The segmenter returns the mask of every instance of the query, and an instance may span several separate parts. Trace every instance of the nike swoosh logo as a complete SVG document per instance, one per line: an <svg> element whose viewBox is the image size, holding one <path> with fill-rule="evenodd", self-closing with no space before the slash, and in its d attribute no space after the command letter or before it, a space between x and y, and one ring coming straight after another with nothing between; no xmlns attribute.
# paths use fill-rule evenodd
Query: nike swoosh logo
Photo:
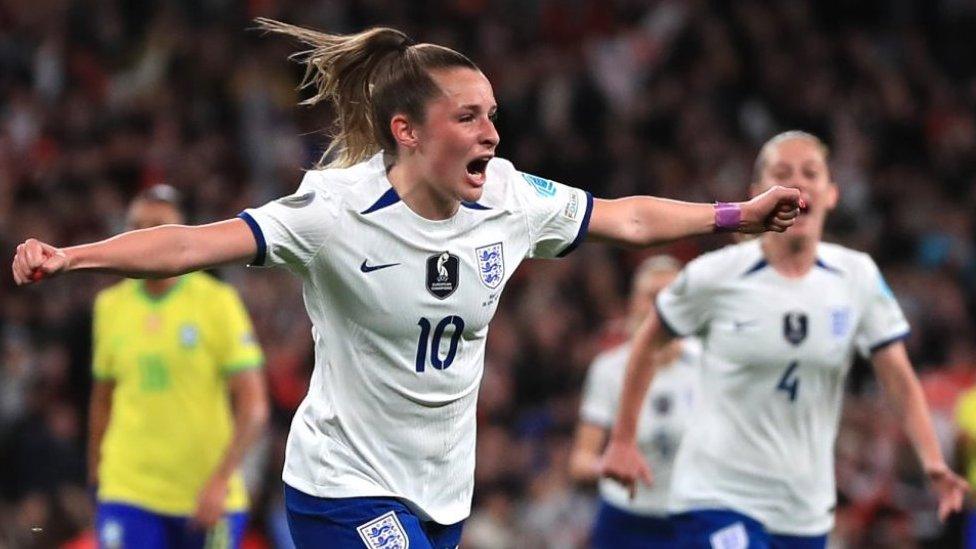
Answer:
<svg viewBox="0 0 976 549"><path fill-rule="evenodd" d="M368 265L366 260L364 259L363 263L361 264L360 269L363 273L369 273L378 270L399 265L399 263L394 263L378 265Z"/></svg>
<svg viewBox="0 0 976 549"><path fill-rule="evenodd" d="M758 323L758 320L751 320L739 321L733 320L733 327L735 331L740 331L745 328L749 327Z"/></svg>

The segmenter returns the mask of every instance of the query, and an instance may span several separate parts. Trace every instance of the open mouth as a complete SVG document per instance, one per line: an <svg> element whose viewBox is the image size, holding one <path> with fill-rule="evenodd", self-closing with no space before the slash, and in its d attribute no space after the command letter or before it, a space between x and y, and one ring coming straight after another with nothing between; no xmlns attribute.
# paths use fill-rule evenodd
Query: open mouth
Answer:
<svg viewBox="0 0 976 549"><path fill-rule="evenodd" d="M484 178L488 163L491 159L493 155L487 155L485 156L479 157L469 162L466 166L466 170L468 174L476 178Z"/></svg>

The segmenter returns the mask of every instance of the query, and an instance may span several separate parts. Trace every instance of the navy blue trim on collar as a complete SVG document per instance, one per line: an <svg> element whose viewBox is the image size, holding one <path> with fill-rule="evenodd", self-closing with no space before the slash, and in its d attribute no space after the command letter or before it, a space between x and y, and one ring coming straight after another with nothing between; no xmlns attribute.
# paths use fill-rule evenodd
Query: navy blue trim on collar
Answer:
<svg viewBox="0 0 976 549"><path fill-rule="evenodd" d="M910 335L910 329L908 331L881 341L871 346L869 350L871 356L878 351L895 343L906 340Z"/></svg>
<svg viewBox="0 0 976 549"><path fill-rule="evenodd" d="M742 276L745 277L755 273L763 269L768 266L768 261L765 259L761 259L743 274Z"/></svg>
<svg viewBox="0 0 976 549"><path fill-rule="evenodd" d="M491 208L476 202L466 202L462 201L461 204L463 207L474 210L491 210Z"/></svg>
<svg viewBox="0 0 976 549"><path fill-rule="evenodd" d="M587 234L593 207L593 198L591 193L585 191L587 203L583 219L578 232L573 242L556 256L560 258L564 257L573 251L580 244Z"/></svg>
<svg viewBox="0 0 976 549"><path fill-rule="evenodd" d="M359 213L364 215L369 214L381 209L392 205L400 201L400 197L394 188L390 187L375 203L365 210Z"/></svg>
<svg viewBox="0 0 976 549"><path fill-rule="evenodd" d="M266 258L266 241L262 231L259 225L249 213L245 212L241 212L238 217L245 221L252 233L256 241L257 249L253 260L249 265L260 266L264 266Z"/></svg>
<svg viewBox="0 0 976 549"><path fill-rule="evenodd" d="M826 264L823 260L818 257L815 263L816 266L824 269L835 274L841 275L845 274L841 270L835 267Z"/></svg>

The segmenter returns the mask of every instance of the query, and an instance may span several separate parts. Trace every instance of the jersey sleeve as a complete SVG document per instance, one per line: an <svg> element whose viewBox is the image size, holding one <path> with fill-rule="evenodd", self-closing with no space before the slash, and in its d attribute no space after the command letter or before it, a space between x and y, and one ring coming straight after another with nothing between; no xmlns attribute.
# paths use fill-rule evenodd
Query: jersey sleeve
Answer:
<svg viewBox="0 0 976 549"><path fill-rule="evenodd" d="M93 310L92 330L92 375L95 380L115 380L116 374L110 352L106 322L108 312L107 311L106 299L104 295L100 295L96 300Z"/></svg>
<svg viewBox="0 0 976 549"><path fill-rule="evenodd" d="M251 266L284 266L296 271L303 271L317 252L333 235L336 216L336 199L328 190L328 186L319 184L323 176L320 171L308 171L305 175L299 188L294 194L274 200L258 208L247 209L238 216L247 223L253 234L257 244L257 251Z"/></svg>
<svg viewBox="0 0 976 549"><path fill-rule="evenodd" d="M525 214L530 241L529 257L538 258L550 258L563 257L571 252L582 242L586 235L593 206L593 198L588 192L516 170L512 168L509 172L510 184L514 186L516 196Z"/></svg>
<svg viewBox="0 0 976 549"><path fill-rule="evenodd" d="M255 337L251 320L237 292L230 288L226 288L223 293L222 300L223 307L220 314L223 324L223 333L220 339L221 346L219 366L222 373L226 375L249 369L261 367L264 361L263 353Z"/></svg>
<svg viewBox="0 0 976 549"><path fill-rule="evenodd" d="M593 361L588 372L581 401L580 420L607 428L612 426L616 417L621 389L622 377L614 375L613 364L605 355L600 355Z"/></svg>
<svg viewBox="0 0 976 549"><path fill-rule="evenodd" d="M660 292L656 299L656 307L660 321L674 336L689 336L701 333L709 323L711 308L709 302L714 292L714 277L710 275L706 255L688 264L671 283Z"/></svg>
<svg viewBox="0 0 976 549"><path fill-rule="evenodd" d="M895 342L906 338L910 332L908 323L893 293L873 260L866 257L866 273L863 286L866 304L858 329L856 340L859 350L864 356L868 356L875 351Z"/></svg>

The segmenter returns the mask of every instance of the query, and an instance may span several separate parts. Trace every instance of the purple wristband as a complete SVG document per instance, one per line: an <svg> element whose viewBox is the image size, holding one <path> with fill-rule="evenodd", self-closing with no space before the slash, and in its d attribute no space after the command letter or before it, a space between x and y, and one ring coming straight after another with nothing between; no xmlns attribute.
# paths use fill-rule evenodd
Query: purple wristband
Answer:
<svg viewBox="0 0 976 549"><path fill-rule="evenodd" d="M735 203L716 202L714 206L715 214L715 232L734 232L738 230L741 220L741 207Z"/></svg>

